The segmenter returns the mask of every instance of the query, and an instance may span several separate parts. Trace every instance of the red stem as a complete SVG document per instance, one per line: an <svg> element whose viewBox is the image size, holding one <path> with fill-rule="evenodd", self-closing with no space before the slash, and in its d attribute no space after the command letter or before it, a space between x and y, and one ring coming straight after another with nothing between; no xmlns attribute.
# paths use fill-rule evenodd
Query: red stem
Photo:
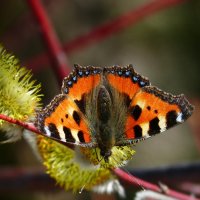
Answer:
<svg viewBox="0 0 200 200"><path fill-rule="evenodd" d="M127 182L132 185L140 186L157 192L162 192L161 188L158 186L151 183L138 178L130 174L125 172L122 170L118 168L113 170L115 174L123 180ZM23 122L19 120L14 119L3 114L0 114L0 119L4 120L11 123L24 127L24 128L36 133L40 135L43 135L33 124L29 123ZM192 197L170 189L167 189L167 191L164 191L166 195L182 200L190 200L188 199L195 200L200 200L200 199Z"/></svg>
<svg viewBox="0 0 200 200"><path fill-rule="evenodd" d="M98 42L99 42L105 38L106 38L123 30L135 24L144 18L151 15L156 12L160 11L176 4L181 3L186 0L154 0L150 2L130 11L130 12L123 14L115 19L98 27L97 27L88 33L73 40L64 45L64 48L67 53L71 52L87 45L91 43Z"/></svg>
<svg viewBox="0 0 200 200"><path fill-rule="evenodd" d="M184 2L185 0L154 0L152 1L132 10L125 14L123 14L109 22L105 23L104 24L97 27L90 31L90 32L80 36L64 44L64 49L68 54L72 52L87 46L101 41L106 38L119 32L129 27L134 25L138 22L160 11ZM33 70L38 71L41 66L45 66L45 64L47 61L46 54L44 53L35 57L28 61L27 62L32 68L33 66Z"/></svg>
<svg viewBox="0 0 200 200"><path fill-rule="evenodd" d="M60 43L48 17L42 5L40 0L27 0L32 10L34 15L37 20L43 34L43 37L46 43L47 48L49 51L50 55L52 59L53 64L52 66L55 72L59 83L61 84L62 81L65 76L69 73L69 69L67 60L66 56L63 51Z"/></svg>
<svg viewBox="0 0 200 200"><path fill-rule="evenodd" d="M18 125L26 129L38 134L42 135L36 127L31 123L24 122L16 119L14 119L10 117L3 114L0 114L0 119L1 119L10 123Z"/></svg>
<svg viewBox="0 0 200 200"><path fill-rule="evenodd" d="M148 189L157 192L162 192L167 195L171 197L178 198L176 199L183 200L200 200L199 198L195 198L195 197L184 194L168 188L166 190L162 190L162 188L157 185L151 183L138 178L118 168L117 168L113 170L115 174L123 180L132 185L141 186L139 187L144 187L144 189Z"/></svg>

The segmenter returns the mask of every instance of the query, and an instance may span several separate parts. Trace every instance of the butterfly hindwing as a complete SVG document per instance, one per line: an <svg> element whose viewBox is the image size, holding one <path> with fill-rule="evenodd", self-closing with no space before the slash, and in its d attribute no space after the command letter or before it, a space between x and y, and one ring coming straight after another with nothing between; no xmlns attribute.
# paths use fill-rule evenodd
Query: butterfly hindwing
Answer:
<svg viewBox="0 0 200 200"><path fill-rule="evenodd" d="M51 138L62 142L63 143L67 142L66 143L83 145L83 146L87 144L92 142L91 136L89 134L89 129L87 124L78 107L74 102L74 101L62 93L61 95L57 95L53 100L50 105L47 106L43 111L38 114L38 117L37 126L42 133L46 136Z"/></svg>
<svg viewBox="0 0 200 200"><path fill-rule="evenodd" d="M116 145L122 145L126 143L134 143L140 140L145 139L152 136L162 132L169 128L174 126L185 121L191 115L193 110L193 106L188 102L186 98L182 95L175 96L168 93L164 92L157 88L150 86L146 86L148 87L141 88L138 92L134 97L130 105L126 122L125 127L125 139Z"/></svg>

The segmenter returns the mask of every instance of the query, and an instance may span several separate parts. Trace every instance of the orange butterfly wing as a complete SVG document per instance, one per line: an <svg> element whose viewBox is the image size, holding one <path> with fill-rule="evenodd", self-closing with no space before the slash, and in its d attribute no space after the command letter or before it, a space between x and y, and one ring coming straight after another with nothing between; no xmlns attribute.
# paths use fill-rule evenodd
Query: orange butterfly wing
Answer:
<svg viewBox="0 0 200 200"><path fill-rule="evenodd" d="M85 109L85 95L89 94L100 82L100 78L101 68L95 67L87 67L75 66L75 69L71 72L69 76L64 79L62 87L62 94L56 96L52 101L46 108L39 112L37 118L36 125L41 132L48 137L66 143L76 144L84 146L95 146L96 144L92 139L90 132L90 128L84 115Z"/></svg>
<svg viewBox="0 0 200 200"><path fill-rule="evenodd" d="M127 139L116 145L123 145L126 143L128 144L137 142L137 141L145 139L162 132L172 127L185 121L189 117L190 117L193 111L193 107L187 100L183 95L174 96L174 95L167 93L155 87L147 86L148 87L141 88L138 92L134 97L130 104L128 112L129 112L126 122L125 127L125 138Z"/></svg>
<svg viewBox="0 0 200 200"><path fill-rule="evenodd" d="M182 95L175 96L168 93L164 92L159 89L155 87L150 86L150 82L145 78L139 74L135 72L132 65L125 67L113 66L115 67L106 67L106 77L110 85L119 93L124 96L124 100L128 109L124 128L124 132L116 135L116 145L125 145L135 143L140 140L142 140L164 131L169 128L186 120L192 114L193 110L193 106L188 102L186 98Z"/></svg>

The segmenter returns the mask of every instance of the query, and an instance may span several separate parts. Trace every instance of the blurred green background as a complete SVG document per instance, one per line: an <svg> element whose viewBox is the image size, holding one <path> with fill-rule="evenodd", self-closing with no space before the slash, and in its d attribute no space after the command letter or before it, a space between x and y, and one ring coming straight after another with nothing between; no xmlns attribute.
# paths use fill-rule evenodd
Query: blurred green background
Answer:
<svg viewBox="0 0 200 200"><path fill-rule="evenodd" d="M75 63L86 65L105 66L117 64L122 65L133 64L137 72L149 78L152 84L168 92L175 94L184 93L190 100L199 99L200 91L200 17L199 13L200 7L200 0L192 0L156 13L119 33L111 36L99 43L95 43L84 48L78 50L68 55L68 59L71 66ZM109 0L75 0L71 1L59 0L55 1L51 0L44 0L43 3L55 28L59 38L63 44L70 40L91 30L91 29L149 1ZM7 50L15 55L30 68L34 67L29 61L39 54L46 50L43 39L40 34L40 30L25 0L1 0L0 13L0 42ZM154 137L146 141L140 143L135 147L136 151L134 158L129 164L127 168L140 168L180 164L181 163L188 163L199 160L199 152L191 129L187 122L168 131L167 133ZM37 160L26 142L23 140L13 144L0 145L0 167L13 166L32 167L41 165ZM60 90L52 71L47 63L46 69L43 63L40 70L34 71L34 76L38 81L42 83L42 91L44 94L44 104L50 101ZM65 193L53 197L49 194L41 194L33 194L29 199L66 199ZM22 194L0 194L0 199L26 199L28 195ZM67 199L82 199L82 195L73 195L69 193ZM89 194L84 199L90 199Z"/></svg>

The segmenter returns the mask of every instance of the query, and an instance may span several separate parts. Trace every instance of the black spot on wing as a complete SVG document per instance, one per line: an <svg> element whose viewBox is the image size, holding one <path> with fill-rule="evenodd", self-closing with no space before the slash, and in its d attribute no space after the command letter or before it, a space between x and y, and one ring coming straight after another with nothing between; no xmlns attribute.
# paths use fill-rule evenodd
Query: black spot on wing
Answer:
<svg viewBox="0 0 200 200"><path fill-rule="evenodd" d="M51 137L54 138L61 140L59 139L61 139L59 133L59 132L55 124L51 123L48 125L48 128L51 133Z"/></svg>
<svg viewBox="0 0 200 200"><path fill-rule="evenodd" d="M74 111L73 114L73 118L78 125L80 125L81 118L80 117L78 113L76 112L78 111Z"/></svg>
<svg viewBox="0 0 200 200"><path fill-rule="evenodd" d="M77 105L82 113L85 114L85 95L82 95L81 99L79 100L74 100L74 101Z"/></svg>
<svg viewBox="0 0 200 200"><path fill-rule="evenodd" d="M160 130L159 121L158 117L156 117L150 121L149 124L149 132L148 130L149 135L153 135L159 133L161 129Z"/></svg>
<svg viewBox="0 0 200 200"><path fill-rule="evenodd" d="M66 141L75 143L75 139L73 137L70 129L64 126L63 128L64 134L65 132L65 137Z"/></svg>
<svg viewBox="0 0 200 200"><path fill-rule="evenodd" d="M149 106L147 106L147 110L151 110L151 107Z"/></svg>
<svg viewBox="0 0 200 200"><path fill-rule="evenodd" d="M177 112L174 110L170 111L166 114L166 124L167 128L169 128L177 124L177 120L176 122L177 116Z"/></svg>
<svg viewBox="0 0 200 200"><path fill-rule="evenodd" d="M131 100L129 96L126 94L124 93L122 94L124 98L125 105L128 107L130 106Z"/></svg>
<svg viewBox="0 0 200 200"><path fill-rule="evenodd" d="M133 129L135 134L135 138L141 138L142 136L142 128L138 125L134 126Z"/></svg>
<svg viewBox="0 0 200 200"><path fill-rule="evenodd" d="M82 131L79 131L78 133L78 137L80 142L85 143L84 135Z"/></svg>
<svg viewBox="0 0 200 200"><path fill-rule="evenodd" d="M131 114L134 119L137 120L138 120L142 112L142 108L141 110L140 106L136 105L130 109Z"/></svg>

